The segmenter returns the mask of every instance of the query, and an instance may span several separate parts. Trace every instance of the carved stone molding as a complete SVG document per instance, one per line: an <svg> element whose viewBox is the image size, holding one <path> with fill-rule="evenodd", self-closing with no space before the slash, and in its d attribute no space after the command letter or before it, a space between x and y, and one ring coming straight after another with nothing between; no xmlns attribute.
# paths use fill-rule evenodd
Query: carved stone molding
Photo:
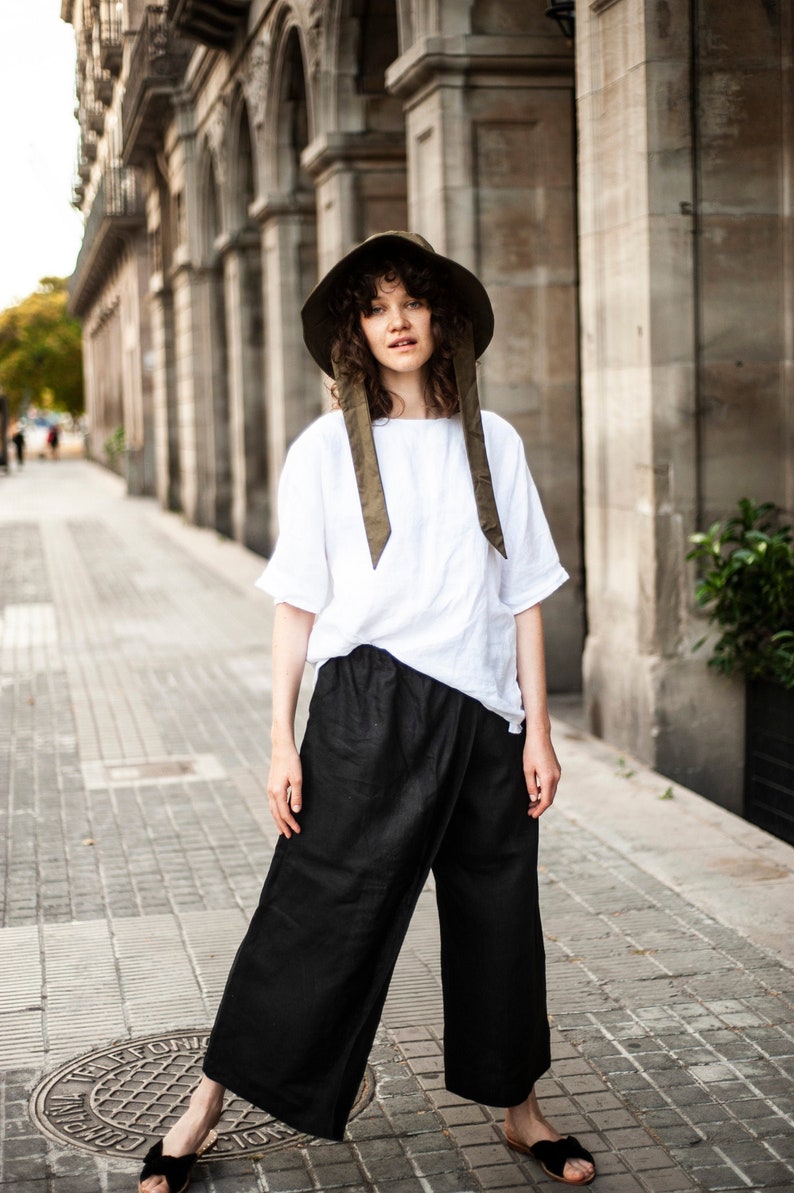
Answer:
<svg viewBox="0 0 794 1193"><path fill-rule="evenodd" d="M262 36L254 42L247 59L242 79L242 83L249 106L249 111L254 124L257 128L261 128L264 123L272 44L269 30L265 30Z"/></svg>
<svg viewBox="0 0 794 1193"><path fill-rule="evenodd" d="M228 96L224 96L218 99L212 111L206 126L206 135L216 168L218 184L225 182L227 166L227 138L229 106Z"/></svg>
<svg viewBox="0 0 794 1193"><path fill-rule="evenodd" d="M307 0L306 13L308 68L310 76L315 77L318 73L322 56L323 40L323 15L325 7L325 0Z"/></svg>

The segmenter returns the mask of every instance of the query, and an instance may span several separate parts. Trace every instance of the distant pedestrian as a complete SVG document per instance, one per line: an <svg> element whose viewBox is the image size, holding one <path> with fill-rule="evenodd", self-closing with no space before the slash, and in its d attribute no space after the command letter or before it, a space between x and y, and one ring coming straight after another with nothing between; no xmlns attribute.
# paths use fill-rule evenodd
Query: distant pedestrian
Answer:
<svg viewBox="0 0 794 1193"><path fill-rule="evenodd" d="M51 453L51 458L58 459L59 441L60 438L58 424L54 422L50 427L47 436L47 443Z"/></svg>
<svg viewBox="0 0 794 1193"><path fill-rule="evenodd" d="M231 971L204 1062L204 1074L183 1117L148 1151L138 1193L182 1193L198 1154L213 1144L226 1088L311 1136L341 1139L361 1081L399 951L416 902L432 867L440 915L447 1088L462 1097L505 1108L508 1146L534 1157L549 1175L568 1184L589 1184L595 1173L592 1157L572 1136L563 1139L540 1111L533 1085L551 1064L544 953L537 892L538 819L552 804L561 772L550 737L540 605L567 577L558 559L517 431L495 413L480 414L475 363L493 336L493 311L485 288L466 268L439 255L418 235L401 232L375 235L340 261L309 296L303 308L304 339L317 364L336 377L336 409L315 421L290 447L279 490L279 541L260 586L275 598L272 749L267 798L280 837L261 899ZM292 736L297 696L306 659L319 668L301 753Z"/></svg>
<svg viewBox="0 0 794 1193"><path fill-rule="evenodd" d="M15 431L11 437L11 441L15 447L17 464L20 469L24 466L25 444L25 436L21 423L17 423Z"/></svg>

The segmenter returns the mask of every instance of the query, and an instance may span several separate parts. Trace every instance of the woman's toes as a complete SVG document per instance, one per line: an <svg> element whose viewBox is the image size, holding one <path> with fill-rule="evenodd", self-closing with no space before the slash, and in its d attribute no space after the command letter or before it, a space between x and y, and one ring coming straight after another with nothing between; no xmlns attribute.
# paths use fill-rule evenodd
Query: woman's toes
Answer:
<svg viewBox="0 0 794 1193"><path fill-rule="evenodd" d="M584 1180L590 1178L594 1175L594 1165L587 1161L579 1159L566 1160L563 1176L568 1180Z"/></svg>

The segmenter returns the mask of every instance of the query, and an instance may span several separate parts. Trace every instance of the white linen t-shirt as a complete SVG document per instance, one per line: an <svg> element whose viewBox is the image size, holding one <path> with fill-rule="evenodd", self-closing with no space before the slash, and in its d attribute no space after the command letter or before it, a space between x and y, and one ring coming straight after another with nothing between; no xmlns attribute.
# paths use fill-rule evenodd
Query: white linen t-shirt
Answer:
<svg viewBox="0 0 794 1193"><path fill-rule="evenodd" d="M273 555L257 585L276 599L317 614L308 645L308 661L317 667L366 643L384 649L406 665L473 697L508 721L512 732L519 731L524 715L517 681L515 615L545 599L568 578L559 561L525 458L522 441L512 426L493 412L482 412L485 441L507 552L506 559L488 542L480 528L460 416L426 420L392 419L375 422L373 433L392 532L376 569L372 566L349 443L341 410L320 417L293 443L287 455L279 488L279 538Z"/></svg>

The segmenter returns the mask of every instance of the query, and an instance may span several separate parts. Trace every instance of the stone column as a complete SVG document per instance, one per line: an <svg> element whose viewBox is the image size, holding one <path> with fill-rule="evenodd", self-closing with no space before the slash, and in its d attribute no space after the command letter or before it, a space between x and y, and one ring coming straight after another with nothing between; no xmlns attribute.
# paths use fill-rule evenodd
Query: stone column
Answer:
<svg viewBox="0 0 794 1193"><path fill-rule="evenodd" d="M195 398L194 351L196 332L193 316L192 285L192 272L185 266L173 274L173 310L178 430L182 509L187 521L199 522L199 455L197 441Z"/></svg>
<svg viewBox="0 0 794 1193"><path fill-rule="evenodd" d="M156 495L163 509L181 510L179 445L179 434L175 388L173 294L162 283L162 273L153 282L149 297L154 370L153 377L153 430L156 470Z"/></svg>
<svg viewBox="0 0 794 1193"><path fill-rule="evenodd" d="M302 163L315 180L317 197L317 232L319 271L321 276L352 247L370 235L387 230L407 227L405 140L393 133L386 134L366 132L350 133L334 132L319 137L307 147L302 156Z"/></svg>
<svg viewBox="0 0 794 1193"><path fill-rule="evenodd" d="M261 290L261 271L259 267L260 237L254 233L241 233L223 249L228 355L228 370L232 504L232 526L235 539L264 554L269 546L269 525L265 404L262 380L262 328L256 325L261 318L261 300L254 302L252 282Z"/></svg>
<svg viewBox="0 0 794 1193"><path fill-rule="evenodd" d="M87 426L86 445L89 458L99 459L99 444L96 429L99 425L100 405L99 388L95 360L95 344L91 326L86 322L83 326L83 333L81 338L85 401L85 421Z"/></svg>
<svg viewBox="0 0 794 1193"><path fill-rule="evenodd" d="M407 132L409 225L441 250L471 268L487 286L496 314L496 335L482 362L480 378L483 404L503 415L519 429L563 562L573 578L544 608L551 690L578 690L583 633L583 578L580 510L576 236L572 57L560 35L516 33L510 36L460 34L423 37L387 71L387 85L404 99Z"/></svg>
<svg viewBox="0 0 794 1193"><path fill-rule="evenodd" d="M226 331L222 264L217 258L216 245L204 243L206 230L201 227L200 190L196 156L194 115L191 103L184 97L175 103L176 135L169 159L169 183L174 211L174 244L170 257L173 304L182 506L187 519L200 525L214 527L222 533L231 535L231 497L229 474L226 386Z"/></svg>
<svg viewBox="0 0 794 1193"><path fill-rule="evenodd" d="M584 671L590 727L616 745L628 749L667 774L738 810L741 786L741 688L710 678L703 656L690 650L704 626L692 616L694 577L685 562L688 534L697 527L699 502L698 342L696 244L697 173L690 104L693 43L688 0L622 0L618 3L597 2L577 7L577 68L580 145L579 181L583 422L588 617L589 625Z"/></svg>
<svg viewBox="0 0 794 1193"><path fill-rule="evenodd" d="M202 526L216 526L215 459L213 408L211 322L211 279L207 270L197 270L185 262L176 269L173 278L174 327L182 508L188 520Z"/></svg>
<svg viewBox="0 0 794 1193"><path fill-rule="evenodd" d="M147 311L150 264L146 233L142 231L130 239L124 273L122 312L123 387L125 398L124 425L127 430L126 469L128 492L137 496L155 494L155 463L153 429L153 361L151 345L151 328Z"/></svg>
<svg viewBox="0 0 794 1193"><path fill-rule="evenodd" d="M300 198L272 196L253 213L262 224L263 293L264 297L266 358L265 367L268 425L268 454L271 520L271 540L276 537L277 487L287 448L300 432L320 413L323 396L316 369L303 343L299 311L316 278L316 214L313 200L302 205Z"/></svg>

